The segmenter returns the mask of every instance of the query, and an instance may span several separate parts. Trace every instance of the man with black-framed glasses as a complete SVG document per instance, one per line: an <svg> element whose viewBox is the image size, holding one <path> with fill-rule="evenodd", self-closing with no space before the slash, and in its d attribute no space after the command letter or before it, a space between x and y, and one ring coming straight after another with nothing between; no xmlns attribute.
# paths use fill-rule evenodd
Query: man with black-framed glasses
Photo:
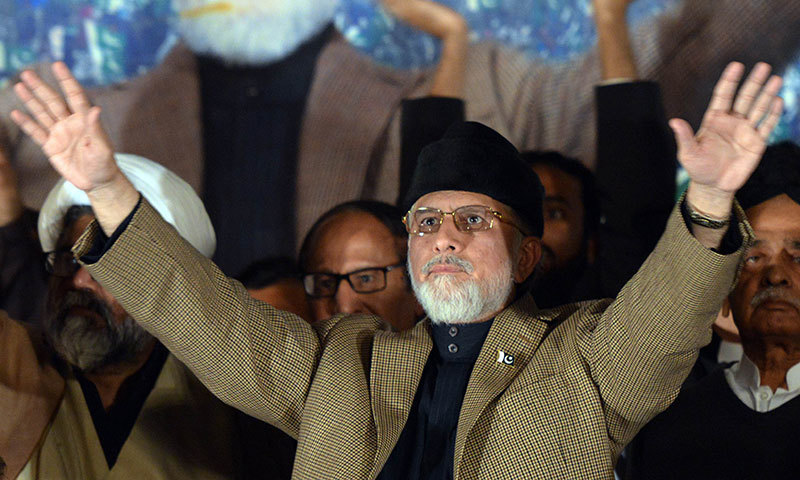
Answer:
<svg viewBox="0 0 800 480"><path fill-rule="evenodd" d="M300 251L299 262L304 275L303 281L315 321L321 321L340 313L371 313L380 317L395 330L402 331L413 327L423 313L411 290L405 267L407 234L402 221L402 211L397 207L377 201L352 201L335 206L318 219L307 234Z"/></svg>

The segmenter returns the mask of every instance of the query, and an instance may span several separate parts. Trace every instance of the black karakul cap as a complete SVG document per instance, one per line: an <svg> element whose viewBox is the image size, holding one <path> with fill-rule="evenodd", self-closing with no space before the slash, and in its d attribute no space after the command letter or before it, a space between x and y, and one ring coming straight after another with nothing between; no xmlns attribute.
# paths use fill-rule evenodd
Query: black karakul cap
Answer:
<svg viewBox="0 0 800 480"><path fill-rule="evenodd" d="M544 189L536 173L521 160L518 150L504 137L489 127L477 122L461 122L450 127L441 140L429 145L422 150L408 190L400 207L408 211L417 199L431 192L448 190L465 191L484 194L510 207L532 230L529 234L541 237L543 230L543 218L542 209Z"/></svg>
<svg viewBox="0 0 800 480"><path fill-rule="evenodd" d="M745 210L785 193L795 202L800 204L800 146L790 141L786 141L767 147L758 166L743 187L736 193L736 197L740 204Z"/></svg>

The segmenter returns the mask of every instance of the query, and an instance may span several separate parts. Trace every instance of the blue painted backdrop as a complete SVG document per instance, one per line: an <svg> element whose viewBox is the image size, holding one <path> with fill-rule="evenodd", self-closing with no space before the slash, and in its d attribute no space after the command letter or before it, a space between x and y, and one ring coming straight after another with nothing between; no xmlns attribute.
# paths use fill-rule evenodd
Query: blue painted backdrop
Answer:
<svg viewBox="0 0 800 480"><path fill-rule="evenodd" d="M86 85L112 83L142 73L159 61L176 39L171 27L173 15L169 0L0 0L0 83L18 71L21 66L37 61L64 60L71 66L81 81ZM590 0L442 0L463 13L469 22L476 38L492 38L517 47L545 60L560 60L579 54L593 44L595 34L591 16ZM343 0L335 19L337 26L353 44L381 62L403 68L427 65L435 61L438 51L436 42L397 23L375 6L375 0ZM788 107L775 138L800 139L800 51L798 59L786 74L786 84L783 95ZM640 0L632 6L631 19L635 23L674 4L678 0Z"/></svg>

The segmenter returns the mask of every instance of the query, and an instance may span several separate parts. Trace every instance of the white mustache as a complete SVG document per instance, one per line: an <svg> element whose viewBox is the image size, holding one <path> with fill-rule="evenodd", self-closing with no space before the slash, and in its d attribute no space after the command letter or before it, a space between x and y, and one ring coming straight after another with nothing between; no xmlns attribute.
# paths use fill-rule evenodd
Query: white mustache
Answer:
<svg viewBox="0 0 800 480"><path fill-rule="evenodd" d="M471 262L468 261L454 255L437 255L429 260L422 268L422 273L429 274L432 268L437 265L444 264L456 266L466 273L471 273L474 271L474 267Z"/></svg>
<svg viewBox="0 0 800 480"><path fill-rule="evenodd" d="M773 300L778 300L786 302L792 305L797 309L800 310L800 299L790 293L782 287L769 287L758 292L753 298L750 303L751 308L756 308L766 301Z"/></svg>

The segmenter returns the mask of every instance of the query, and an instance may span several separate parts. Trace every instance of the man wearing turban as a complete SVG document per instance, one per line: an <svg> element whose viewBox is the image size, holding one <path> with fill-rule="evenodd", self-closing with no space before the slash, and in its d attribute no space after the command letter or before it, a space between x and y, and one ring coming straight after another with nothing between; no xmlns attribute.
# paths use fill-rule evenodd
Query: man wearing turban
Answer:
<svg viewBox="0 0 800 480"><path fill-rule="evenodd" d="M38 231L50 275L47 314L41 331L17 323L0 310L0 453L6 461L9 478L149 478L224 479L254 475L260 468L271 468L276 477L287 478L292 456L292 441L265 425L251 422L213 397L183 364L133 320L117 299L95 281L88 271L75 262L70 248L94 216L85 193L63 179L50 191L39 216ZM210 258L215 248L214 230L200 200L189 185L162 166L140 157L120 153L115 159L121 170L174 228L200 254ZM272 445L258 445L260 462L252 465L248 443L254 435ZM31 299L41 292L29 291Z"/></svg>

